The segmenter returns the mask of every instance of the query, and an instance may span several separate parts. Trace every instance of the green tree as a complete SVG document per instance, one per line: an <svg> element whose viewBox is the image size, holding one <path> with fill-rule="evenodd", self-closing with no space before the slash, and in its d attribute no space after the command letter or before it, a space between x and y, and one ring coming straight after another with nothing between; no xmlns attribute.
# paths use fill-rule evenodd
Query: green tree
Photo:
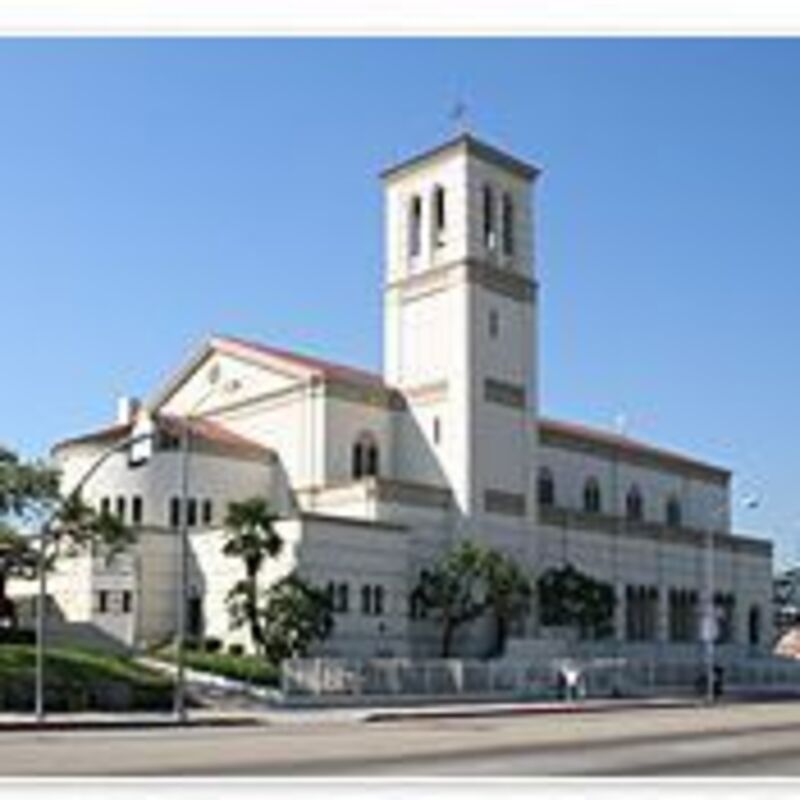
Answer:
<svg viewBox="0 0 800 800"><path fill-rule="evenodd" d="M567 626L576 628L582 638L606 638L613 633L613 618L616 601L615 591L611 585L595 579L579 571L571 563L559 568L552 568L541 575L537 585L542 625Z"/></svg>
<svg viewBox="0 0 800 800"><path fill-rule="evenodd" d="M510 625L515 621L523 617L529 610L534 591L533 582L516 561L498 550L490 549L484 554L482 566L487 589L487 600L494 617L495 627L495 639L491 655L498 656L504 653Z"/></svg>
<svg viewBox="0 0 800 800"><path fill-rule="evenodd" d="M225 521L226 539L223 546L224 555L241 560L246 576L234 585L228 595L228 606L233 625L237 627L247 624L255 649L263 652L265 645L264 629L259 608L258 575L266 559L278 557L283 547L283 541L274 526L279 517L271 508L267 500L259 497L253 497L243 501L230 503Z"/></svg>
<svg viewBox="0 0 800 800"><path fill-rule="evenodd" d="M83 502L79 492L61 495L59 472L40 462L23 462L12 452L0 446L0 623L16 625L16 609L6 592L8 578L32 579L37 577L40 563L39 548L44 535L47 549L43 561L46 569L51 568L59 555L75 555L90 548L109 558L135 541L134 533L115 516L108 513L98 513Z"/></svg>
<svg viewBox="0 0 800 800"><path fill-rule="evenodd" d="M330 599L327 593L305 581L294 572L275 583L262 593L259 609L265 655L273 664L279 664L283 659L306 656L312 642L324 640L332 632L334 621Z"/></svg>
<svg viewBox="0 0 800 800"><path fill-rule="evenodd" d="M415 596L425 609L432 614L441 627L441 655L446 658L450 656L454 636L458 628L482 615L488 606L488 595L486 585L484 564L486 556L485 547L466 539L447 552L441 560L429 571L422 572L419 583L415 589Z"/></svg>

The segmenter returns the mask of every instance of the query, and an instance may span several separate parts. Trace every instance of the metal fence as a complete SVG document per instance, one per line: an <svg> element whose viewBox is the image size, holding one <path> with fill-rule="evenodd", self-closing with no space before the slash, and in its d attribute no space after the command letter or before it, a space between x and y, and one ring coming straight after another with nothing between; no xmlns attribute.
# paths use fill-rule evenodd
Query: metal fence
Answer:
<svg viewBox="0 0 800 800"><path fill-rule="evenodd" d="M577 688L580 695L590 697L624 696L633 697L657 693L693 693L703 674L702 664L696 660L668 661L601 657L579 659L561 658L544 661L504 660L490 661L455 659L352 659L330 658L295 659L284 662L282 669L282 693L288 699L297 698L342 700L364 698L504 698L546 699L561 696L565 675L570 671L578 675ZM800 690L800 663L782 659L763 657L725 665L725 685L730 688L758 690L788 688Z"/></svg>

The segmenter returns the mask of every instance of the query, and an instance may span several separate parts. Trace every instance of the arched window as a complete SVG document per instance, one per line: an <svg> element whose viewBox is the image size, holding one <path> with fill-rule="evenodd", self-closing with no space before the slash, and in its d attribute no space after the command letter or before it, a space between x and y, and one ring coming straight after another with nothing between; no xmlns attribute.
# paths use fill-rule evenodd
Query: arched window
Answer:
<svg viewBox="0 0 800 800"><path fill-rule="evenodd" d="M633 484L629 489L626 496L626 518L631 521L640 521L643 517L643 502L641 493L637 485Z"/></svg>
<svg viewBox="0 0 800 800"><path fill-rule="evenodd" d="M513 255L515 238L514 223L514 210L513 199L509 193L504 193L502 200L502 220L503 250L504 254L509 256Z"/></svg>
<svg viewBox="0 0 800 800"><path fill-rule="evenodd" d="M538 501L540 506L545 507L553 507L555 504L555 485L552 473L548 467L543 467L539 470L538 479Z"/></svg>
<svg viewBox="0 0 800 800"><path fill-rule="evenodd" d="M666 503L665 512L666 524L670 527L680 527L682 518L680 501L674 496L670 496Z"/></svg>
<svg viewBox="0 0 800 800"><path fill-rule="evenodd" d="M380 457L378 445L371 433L362 433L353 445L352 454L352 465L351 470L353 478L358 479L369 476L378 476L380 469Z"/></svg>
<svg viewBox="0 0 800 800"><path fill-rule="evenodd" d="M422 239L422 198L418 195L414 195L410 200L408 221L409 235L409 256L414 257L419 255L421 251Z"/></svg>
<svg viewBox="0 0 800 800"><path fill-rule="evenodd" d="M444 235L446 227L446 197L444 187L437 185L434 190L433 199L433 221L434 243L436 247L440 247L444 245Z"/></svg>
<svg viewBox="0 0 800 800"><path fill-rule="evenodd" d="M748 641L751 646L756 646L760 644L761 638L761 614L759 606L752 606L749 611L748 618Z"/></svg>
<svg viewBox="0 0 800 800"><path fill-rule="evenodd" d="M492 187L484 184L482 194L483 243L485 247L490 250L494 250L496 246L496 229L494 193Z"/></svg>
<svg viewBox="0 0 800 800"><path fill-rule="evenodd" d="M591 513L599 513L602 509L602 502L600 488L598 481L594 477L590 477L586 482L584 486L583 499L585 511Z"/></svg>

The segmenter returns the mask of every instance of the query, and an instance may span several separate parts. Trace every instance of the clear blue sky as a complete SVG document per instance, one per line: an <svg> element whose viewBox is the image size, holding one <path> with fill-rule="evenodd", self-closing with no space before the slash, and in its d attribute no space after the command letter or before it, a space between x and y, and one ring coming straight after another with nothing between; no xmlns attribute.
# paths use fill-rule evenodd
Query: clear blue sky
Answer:
<svg viewBox="0 0 800 800"><path fill-rule="evenodd" d="M447 112L459 95L467 100L475 133L544 167L537 204L541 285L541 393L544 413L607 427L624 410L633 435L734 467L737 496L756 488L764 500L759 511L737 513L738 527L774 536L780 561L800 555L800 426L798 422L800 317L800 42L789 40L4 40L0 42L0 260L2 274L0 440L28 455L43 454L54 440L110 420L118 393L148 394L210 332L228 332L379 369L381 348L381 168L451 135Z"/></svg>

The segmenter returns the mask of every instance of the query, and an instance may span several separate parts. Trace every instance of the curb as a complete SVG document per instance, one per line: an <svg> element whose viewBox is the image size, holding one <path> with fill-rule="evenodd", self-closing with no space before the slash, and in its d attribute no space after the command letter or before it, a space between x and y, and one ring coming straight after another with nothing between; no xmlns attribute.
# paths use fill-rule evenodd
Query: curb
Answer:
<svg viewBox="0 0 800 800"><path fill-rule="evenodd" d="M209 727L220 728L252 726L270 724L259 716L243 716L241 717L206 718L190 718L184 722L171 719L86 719L45 719L42 723L34 720L4 721L0 720L0 734L19 732L38 732L84 730L124 730Z"/></svg>
<svg viewBox="0 0 800 800"><path fill-rule="evenodd" d="M676 700L672 701L644 701L616 704L609 703L601 704L586 704L579 702L565 702L561 704L541 705L537 704L501 707L458 709L417 710L405 712L399 711L384 711L368 714L362 721L368 723L378 722L415 721L430 719L451 719L553 714L571 714L604 713L633 710L675 708L686 708L698 705L697 700Z"/></svg>

